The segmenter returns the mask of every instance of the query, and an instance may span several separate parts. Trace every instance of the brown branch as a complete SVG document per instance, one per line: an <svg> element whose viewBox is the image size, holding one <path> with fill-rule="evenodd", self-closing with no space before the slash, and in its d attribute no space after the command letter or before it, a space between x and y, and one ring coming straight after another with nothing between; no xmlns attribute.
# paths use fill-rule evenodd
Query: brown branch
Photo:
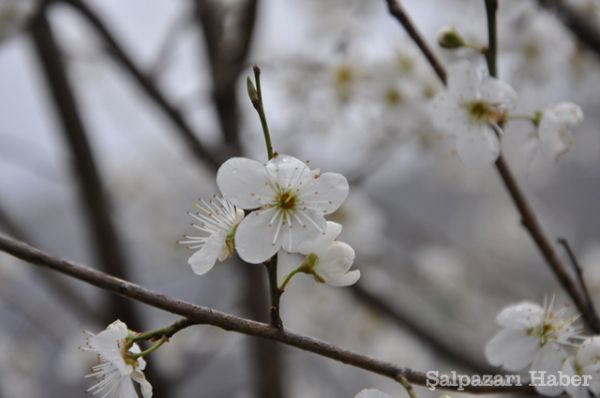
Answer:
<svg viewBox="0 0 600 398"><path fill-rule="evenodd" d="M563 0L538 0L538 4L542 7L553 11L563 23L577 38L583 44L598 55L600 55L600 29L593 19L577 10L572 6Z"/></svg>
<svg viewBox="0 0 600 398"><path fill-rule="evenodd" d="M101 267L109 273L121 277L127 277L124 255L116 230L111 220L109 200L104 190L103 185L80 114L73 90L67 76L63 57L46 16L47 9L43 8L32 23L30 33L49 91L62 126L61 131L71 152L71 168L78 184L79 193L90 228L92 243ZM110 317L116 316L129 322L135 327L140 327L140 321L130 301L110 296Z"/></svg>
<svg viewBox="0 0 600 398"><path fill-rule="evenodd" d="M521 217L521 222L534 241L546 262L552 270L565 290L569 295L582 315L582 317L591 330L595 332L600 332L600 324L594 316L589 313L586 303L576 285L568 273L567 268L560 259L538 220L526 197L501 153L495 164L497 170ZM424 43L424 39L395 0L386 0L391 12L404 27L419 47L438 75L441 81L446 85L446 74L445 69L428 47L418 43Z"/></svg>
<svg viewBox="0 0 600 398"><path fill-rule="evenodd" d="M571 246L566 238L558 238L557 240L559 244L563 246L572 265L583 293L585 299L587 303L588 310L593 317L598 321L598 314L593 300L588 286L586 282L583 274L583 270Z"/></svg>
<svg viewBox="0 0 600 398"><path fill-rule="evenodd" d="M357 298L397 324L402 326L417 338L425 342L431 347L435 354L440 356L452 363L479 374L492 374L497 372L496 368L474 358L469 357L465 351L462 344L457 344L457 341L451 342L452 338L440 338L440 336L409 315L403 312L395 306L389 303L371 292L360 283L349 288L349 291ZM448 333L443 330L442 333Z"/></svg>
<svg viewBox="0 0 600 398"><path fill-rule="evenodd" d="M399 366L347 350L317 339L272 327L266 324L242 318L166 296L138 285L79 264L52 256L34 247L4 235L0 235L0 250L38 266L51 269L100 288L186 318L195 324L213 325L222 329L275 341L306 351L401 382L404 377L408 382L419 385L425 385L427 378L426 374L404 367ZM465 392L476 393L512 393L537 394L532 386L465 386ZM451 391L457 387L449 387Z"/></svg>
<svg viewBox="0 0 600 398"><path fill-rule="evenodd" d="M441 62L437 58L434 53L416 27L410 17L405 11L398 0L386 0L389 12L403 26L407 33L419 48L430 64L436 74L443 83L446 84L447 74Z"/></svg>
<svg viewBox="0 0 600 398"><path fill-rule="evenodd" d="M237 27L239 32L228 40L224 30L225 15L220 1L195 0L195 16L202 30L212 76L213 98L224 139L236 154L241 153L239 123L239 106L237 98L237 83L240 73L244 67L250 47L255 25L256 16L258 5L258 0L247 0L240 3L238 13Z"/></svg>
<svg viewBox="0 0 600 398"><path fill-rule="evenodd" d="M146 76L130 57L97 14L84 2L80 0L61 0L74 8L94 28L96 32L105 43L114 59L127 71L140 88L155 104L173 124L177 129L175 130L197 160L203 165L207 165L212 168L216 168L220 165L221 161L220 157L214 155L213 152L204 146L197 137L197 135L178 110L170 103L162 92L151 79Z"/></svg>

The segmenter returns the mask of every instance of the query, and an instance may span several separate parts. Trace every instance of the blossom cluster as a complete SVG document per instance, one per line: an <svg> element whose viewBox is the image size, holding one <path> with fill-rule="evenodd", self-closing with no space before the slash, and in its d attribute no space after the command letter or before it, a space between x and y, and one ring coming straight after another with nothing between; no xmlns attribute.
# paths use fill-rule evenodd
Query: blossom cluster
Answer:
<svg viewBox="0 0 600 398"><path fill-rule="evenodd" d="M576 316L569 315L566 307L555 309L552 300L543 306L530 302L523 302L506 307L497 316L496 321L503 328L488 343L485 350L486 357L492 365L501 366L508 371L518 371L527 368L534 374L580 376L587 376L591 382L584 384L569 384L563 385L559 383L535 384L535 387L540 394L555 396L566 392L574 398L587 397L590 392L597 396L600 392L600 336L588 337L582 336L580 329L575 326Z"/></svg>
<svg viewBox="0 0 600 398"><path fill-rule="evenodd" d="M505 124L515 120L525 120L532 123L533 127L530 134L534 149L533 154L540 153L548 158L557 159L569 150L573 143L572 130L583 121L583 112L578 105L568 102L551 105L532 114L525 115L514 112L517 100L517 94L511 86L500 80L487 74L468 61L462 61L449 68L448 88L437 95L432 102L432 117L437 130L443 135L467 166L480 167L488 165L496 161L501 151L501 139L506 129Z"/></svg>
<svg viewBox="0 0 600 398"><path fill-rule="evenodd" d="M198 212L190 214L197 223L192 225L201 232L202 236L187 236L181 243L198 250L188 260L195 274L204 274L212 268L217 260L222 261L236 252L243 261L253 264L264 263L277 254L279 275L283 277L281 282L298 266L302 272L312 274L316 280L334 286L346 286L355 283L361 274L358 270L349 271L355 256L354 250L347 244L336 240L343 226L324 218L337 210L347 197L349 186L345 177L337 173L322 173L317 169L311 170L307 164L292 156L278 155L265 163L250 159L238 157L229 159L219 168L216 179L222 195L197 204Z"/></svg>

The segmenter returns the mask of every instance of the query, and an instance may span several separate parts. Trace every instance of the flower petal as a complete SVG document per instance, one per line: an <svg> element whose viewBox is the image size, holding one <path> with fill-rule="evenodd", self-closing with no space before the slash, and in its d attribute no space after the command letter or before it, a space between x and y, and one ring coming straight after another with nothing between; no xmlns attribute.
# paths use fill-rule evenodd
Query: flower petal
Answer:
<svg viewBox="0 0 600 398"><path fill-rule="evenodd" d="M563 367L563 362L567 357L565 352L559 346L549 343L542 347L535 356L531 367L531 371L547 372L543 375L547 377L554 374L558 379L558 373ZM541 394L551 396L555 396L561 394L566 387L561 385L556 386L548 385L536 385L535 388Z"/></svg>
<svg viewBox="0 0 600 398"><path fill-rule="evenodd" d="M342 175L338 173L326 173L316 176L301 187L301 198L307 208L324 215L330 214L337 210L348 196L349 186L347 179Z"/></svg>
<svg viewBox="0 0 600 398"><path fill-rule="evenodd" d="M525 301L520 303L508 306L501 311L497 316L496 320L498 324L507 328L518 329L526 329L538 325L542 322L544 315L544 309L536 303Z"/></svg>
<svg viewBox="0 0 600 398"><path fill-rule="evenodd" d="M305 246L307 242L315 242L326 235L327 222L323 216L308 210L297 212L296 216L302 220L302 225L292 216L291 225L284 225L278 241L282 248L289 252L297 252L304 253L301 249Z"/></svg>
<svg viewBox="0 0 600 398"><path fill-rule="evenodd" d="M457 135L457 150L460 157L464 164L468 167L479 168L488 166L495 162L499 155L500 151L500 144L498 138L493 130L488 126L484 124L473 124L468 130Z"/></svg>
<svg viewBox="0 0 600 398"><path fill-rule="evenodd" d="M269 185L265 165L255 160L240 157L236 157L228 160L220 166L216 178L217 184L224 198L230 201L235 205L244 209L254 209L259 207L264 203L266 199L272 196L272 190Z"/></svg>
<svg viewBox="0 0 600 398"><path fill-rule="evenodd" d="M131 376L132 379L138 383L139 383L142 395L143 398L151 398L153 394L153 390L152 386L147 380L142 372L138 371L134 371ZM133 396L137 398L137 395Z"/></svg>
<svg viewBox="0 0 600 398"><path fill-rule="evenodd" d="M492 77L487 76L483 78L481 89L481 98L485 101L503 110L511 110L517 98L517 94L511 86L503 81Z"/></svg>
<svg viewBox="0 0 600 398"><path fill-rule="evenodd" d="M468 62L465 61L459 62L448 69L448 90L461 101L478 99L480 94L479 90L482 78L482 71L478 69Z"/></svg>
<svg viewBox="0 0 600 398"><path fill-rule="evenodd" d="M282 232L288 228L282 225L277 241L273 242L276 232L277 226L277 220L271 224L270 222L276 209L267 209L252 212L246 216L238 226L235 237L235 243L236 249L240 257L246 262L256 264L264 262L274 255L278 250L280 246L278 242L281 238Z"/></svg>
<svg viewBox="0 0 600 398"><path fill-rule="evenodd" d="M191 267L194 273L198 275L202 275L208 272L214 265L220 254L225 243L225 235L218 233L214 233L206 240L202 247L198 250L189 258L188 263Z"/></svg>
<svg viewBox="0 0 600 398"><path fill-rule="evenodd" d="M277 183L280 187L291 188L297 186L300 182L308 180L311 176L310 168L302 161L294 157L286 155L279 155L268 161L265 166L267 173L273 182Z"/></svg>
<svg viewBox="0 0 600 398"><path fill-rule="evenodd" d="M348 272L354 262L355 254L354 250L347 244L343 242L334 242L324 253L320 253L315 268L315 272L328 284L332 286L347 286L356 283L360 276L360 272L356 270Z"/></svg>
<svg viewBox="0 0 600 398"><path fill-rule="evenodd" d="M364 389L355 396L355 398L391 398L391 396L378 390L374 389Z"/></svg>
<svg viewBox="0 0 600 398"><path fill-rule="evenodd" d="M485 354L489 363L495 366L501 366L505 369L511 371L521 370L530 364L538 348L538 339L526 335L525 331L514 329L501 329L487 344L485 348Z"/></svg>
<svg viewBox="0 0 600 398"><path fill-rule="evenodd" d="M311 253L315 253L318 254L324 252L335 240L341 234L342 230L342 225L331 221L326 221L326 227L325 234L320 234L314 239L308 240L298 245L298 252L307 255Z"/></svg>

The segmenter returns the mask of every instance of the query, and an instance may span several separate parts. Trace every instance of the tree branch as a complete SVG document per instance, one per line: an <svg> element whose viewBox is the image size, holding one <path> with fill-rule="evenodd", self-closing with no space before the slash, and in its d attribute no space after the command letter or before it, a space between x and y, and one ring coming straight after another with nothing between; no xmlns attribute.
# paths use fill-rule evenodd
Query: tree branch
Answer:
<svg viewBox="0 0 600 398"><path fill-rule="evenodd" d="M129 56L98 15L81 0L61 0L79 12L95 30L107 46L114 58L131 76L138 85L175 126L180 137L193 154L195 159L203 165L208 165L213 169L218 167L221 163L221 158L215 155L201 143L196 134L179 111L168 101L166 97L150 78L147 77Z"/></svg>
<svg viewBox="0 0 600 398"><path fill-rule="evenodd" d="M228 331L232 331L265 339L272 340L306 351L401 382L404 377L408 382L419 385L425 385L427 378L426 374L405 367L401 367L344 349L320 340L272 327L266 324L249 320L208 308L169 297L124 280L70 261L54 257L34 247L4 235L0 235L0 250L38 266L51 269L100 288L186 318L192 323L212 325ZM537 394L532 386L465 386L465 392L476 393L512 393ZM451 391L457 387L449 387Z"/></svg>
<svg viewBox="0 0 600 398"><path fill-rule="evenodd" d="M83 124L73 90L67 76L63 58L46 16L47 8L43 8L32 22L30 34L56 110L62 125L61 129L71 154L71 168L77 182L82 205L90 227L92 243L101 267L109 273L121 277L127 278L124 256L116 230L111 221L109 200L105 193L100 175L88 139L88 135ZM141 327L140 321L134 310L131 302L110 295L110 317L116 316L130 323L135 327Z"/></svg>
<svg viewBox="0 0 600 398"><path fill-rule="evenodd" d="M546 262L552 270L565 290L569 295L582 315L582 317L591 330L595 332L600 332L600 325L588 311L585 301L570 276L565 266L557 255L547 236L537 218L526 197L501 153L495 164L497 170L512 200L520 214L522 224L534 241ZM396 0L386 0L391 12L404 27L419 47L438 75L441 81L446 85L446 74L445 69L428 47L419 44L424 42L422 35L418 32L408 17L402 10Z"/></svg>
<svg viewBox="0 0 600 398"><path fill-rule="evenodd" d="M600 28L595 24L591 18L575 9L563 0L538 0L538 4L542 7L553 11L568 29L576 36L578 40L595 53L600 56Z"/></svg>

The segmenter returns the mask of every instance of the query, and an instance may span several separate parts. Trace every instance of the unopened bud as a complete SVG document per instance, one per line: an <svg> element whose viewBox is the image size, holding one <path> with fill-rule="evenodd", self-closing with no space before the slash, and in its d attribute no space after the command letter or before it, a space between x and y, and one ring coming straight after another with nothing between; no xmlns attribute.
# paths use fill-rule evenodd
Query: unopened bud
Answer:
<svg viewBox="0 0 600 398"><path fill-rule="evenodd" d="M442 48L449 49L454 49L461 48L466 46L466 42L461 35L455 28L451 27L446 27L439 32L437 37L438 43Z"/></svg>

